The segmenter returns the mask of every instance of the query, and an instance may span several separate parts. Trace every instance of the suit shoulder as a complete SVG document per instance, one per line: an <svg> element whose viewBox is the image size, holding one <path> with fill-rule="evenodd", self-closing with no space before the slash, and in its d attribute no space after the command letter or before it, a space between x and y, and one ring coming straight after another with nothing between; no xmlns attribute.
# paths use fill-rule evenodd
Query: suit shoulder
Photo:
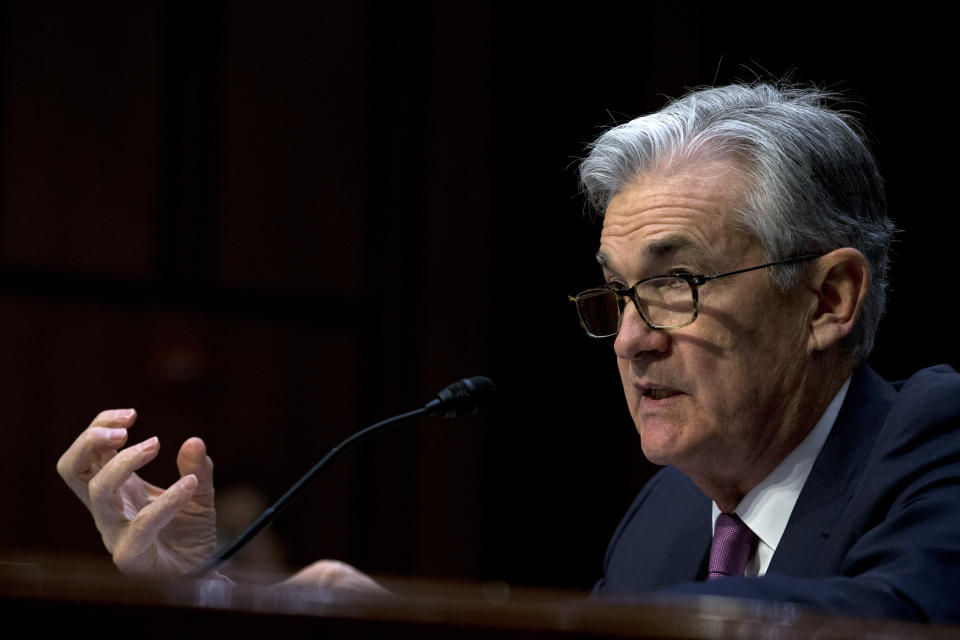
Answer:
<svg viewBox="0 0 960 640"><path fill-rule="evenodd" d="M893 383L893 387L896 392L893 403L891 417L913 423L943 420L954 420L960 417L960 375L949 365L939 365L921 370L906 379Z"/></svg>
<svg viewBox="0 0 960 640"><path fill-rule="evenodd" d="M688 476L676 468L668 466L663 468L648 481L633 502L619 524L610 542L607 553L608 560L623 538L632 538L638 529L648 526L651 521L674 524L681 523L686 527L692 517L696 520L703 520L708 526L710 522L710 500L699 489Z"/></svg>
<svg viewBox="0 0 960 640"><path fill-rule="evenodd" d="M898 393L914 394L931 393L960 392L960 375L951 365L941 364L919 370L908 378L891 383Z"/></svg>
<svg viewBox="0 0 960 640"><path fill-rule="evenodd" d="M706 497L688 476L675 467L667 466L656 473L646 484L637 496L628 511L624 519L627 520L641 508L651 502L670 504L678 504L689 505L691 501L707 501Z"/></svg>

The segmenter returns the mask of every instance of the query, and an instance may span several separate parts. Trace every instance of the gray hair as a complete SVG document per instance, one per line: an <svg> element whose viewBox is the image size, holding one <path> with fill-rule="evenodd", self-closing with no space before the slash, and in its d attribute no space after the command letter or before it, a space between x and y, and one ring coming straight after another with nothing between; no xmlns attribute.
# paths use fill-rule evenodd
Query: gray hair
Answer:
<svg viewBox="0 0 960 640"><path fill-rule="evenodd" d="M674 166L704 154L719 154L735 160L752 185L738 213L738 224L758 239L771 262L803 254L825 252L842 247L854 247L866 256L871 272L871 282L860 318L842 347L856 363L870 354L886 300L888 250L895 229L887 215L883 181L857 121L850 115L826 106L835 97L816 89L755 84L725 86L694 91L657 112L606 130L589 148L588 156L580 163L580 180L588 202L601 216L615 194L646 171ZM798 284L804 265L787 265L769 270L775 286L787 292Z"/></svg>

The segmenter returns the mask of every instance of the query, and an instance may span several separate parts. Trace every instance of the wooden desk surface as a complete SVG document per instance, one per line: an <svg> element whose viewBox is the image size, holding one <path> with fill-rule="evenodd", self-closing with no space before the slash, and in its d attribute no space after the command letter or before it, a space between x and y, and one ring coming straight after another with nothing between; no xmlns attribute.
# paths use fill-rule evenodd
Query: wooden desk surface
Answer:
<svg viewBox="0 0 960 640"><path fill-rule="evenodd" d="M878 620L860 620L814 614L793 605L760 603L711 597L682 598L651 597L628 602L588 601L580 594L509 587L503 583L457 584L402 580L383 580L398 595L375 597L309 587L269 585L270 577L260 576L259 584L233 584L211 580L144 580L125 578L102 559L51 557L35 559L0 560L0 610L5 637L32 636L126 638L238 637L465 638L835 638L952 638L960 636L960 629Z"/></svg>

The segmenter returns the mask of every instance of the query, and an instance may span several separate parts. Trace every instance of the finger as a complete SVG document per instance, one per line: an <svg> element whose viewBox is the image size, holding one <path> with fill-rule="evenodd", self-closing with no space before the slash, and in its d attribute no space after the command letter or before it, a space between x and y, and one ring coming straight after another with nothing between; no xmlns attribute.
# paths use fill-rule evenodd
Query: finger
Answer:
<svg viewBox="0 0 960 640"><path fill-rule="evenodd" d="M157 561L157 550L156 543L159 533L185 506L193 496L198 484L196 476L189 474L180 479L139 512L126 529L113 550L113 560L120 570L126 573L143 573L154 568Z"/></svg>
<svg viewBox="0 0 960 640"><path fill-rule="evenodd" d="M139 486L130 485L124 495L120 495L119 489L131 478L133 473L155 458L159 450L159 441L155 436L145 441L122 450L115 455L89 482L88 489L91 510L98 525L105 525L109 526L124 522L134 516L124 512L124 497L132 509L138 509L145 500L148 485L138 478Z"/></svg>
<svg viewBox="0 0 960 640"><path fill-rule="evenodd" d="M99 413L90 424L90 427L123 428L130 428L136 420L137 416L135 409L128 408L126 409L120 409L106 410Z"/></svg>
<svg viewBox="0 0 960 640"><path fill-rule="evenodd" d="M108 461L115 455L117 450L127 442L127 430L133 426L137 418L137 412L133 409L116 409L101 412L93 421L87 431L95 433L100 432L105 432L107 437L114 441L112 446L97 453L101 454L93 459L94 472L98 471Z"/></svg>
<svg viewBox="0 0 960 640"><path fill-rule="evenodd" d="M114 450L126 442L126 429L130 428L137 417L134 409L121 409L101 412L92 422L86 430L82 432L61 458L64 463L63 472L77 474L83 473L97 458L105 447L104 439ZM58 471L60 466L58 462Z"/></svg>
<svg viewBox="0 0 960 640"><path fill-rule="evenodd" d="M313 585L372 594L386 594L390 592L368 575L345 563L334 560L322 560L311 564L283 582L283 584L302 585Z"/></svg>
<svg viewBox="0 0 960 640"><path fill-rule="evenodd" d="M193 436L182 445L177 458L177 467L182 478L190 474L196 475L198 483L194 496L195 500L205 506L212 506L214 502L213 469L213 462L206 452L205 444L202 439Z"/></svg>
<svg viewBox="0 0 960 640"><path fill-rule="evenodd" d="M57 462L57 471L71 489L89 507L87 484L96 472L115 454L116 450L126 442L127 436L126 428L131 426L136 417L135 410L129 409L101 412L85 431L81 433Z"/></svg>
<svg viewBox="0 0 960 640"><path fill-rule="evenodd" d="M126 429L113 429L97 427L85 430L60 458L57 463L57 472L76 495L89 505L87 485L91 478L116 454L116 450L127 441Z"/></svg>

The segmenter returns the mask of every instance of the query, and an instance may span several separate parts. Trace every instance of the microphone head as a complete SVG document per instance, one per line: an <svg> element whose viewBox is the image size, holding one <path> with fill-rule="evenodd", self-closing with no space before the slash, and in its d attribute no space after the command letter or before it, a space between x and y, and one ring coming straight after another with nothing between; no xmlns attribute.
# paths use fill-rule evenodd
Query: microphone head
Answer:
<svg viewBox="0 0 960 640"><path fill-rule="evenodd" d="M482 376L476 376L469 378L464 378L450 385L437 394L436 398L425 405L426 415L440 415L444 417L453 417L474 414L482 407L490 406L495 399L496 391L495 385L489 378Z"/></svg>

